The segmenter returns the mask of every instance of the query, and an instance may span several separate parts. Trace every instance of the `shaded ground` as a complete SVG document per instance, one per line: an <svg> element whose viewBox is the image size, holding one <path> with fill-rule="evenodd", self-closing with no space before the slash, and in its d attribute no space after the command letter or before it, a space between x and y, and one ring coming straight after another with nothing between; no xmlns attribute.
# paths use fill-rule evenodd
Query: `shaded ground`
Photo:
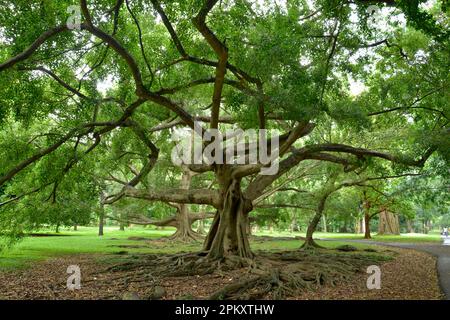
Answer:
<svg viewBox="0 0 450 320"><path fill-rule="evenodd" d="M448 240L445 240L443 244L411 243L382 242L370 240L348 240L348 241L367 244L372 244L388 246L402 248L412 249L418 251L425 252L430 254L437 258L437 274L439 279L439 283L442 290L447 300L450 300L450 245L448 244Z"/></svg>
<svg viewBox="0 0 450 320"><path fill-rule="evenodd" d="M342 299L369 300L389 299L390 300L416 300L443 299L444 297L440 289L436 269L436 259L428 254L411 250L392 248L391 250L399 253L394 260L381 264L381 290L368 290L366 284L368 274L360 274L356 276L353 281L336 287L328 286L323 287L313 292L304 293L295 299L327 299L338 300Z"/></svg>
<svg viewBox="0 0 450 320"><path fill-rule="evenodd" d="M91 255L71 255L36 263L29 269L0 272L0 297L4 299L121 299L129 293L136 293L141 299L146 299L154 294L156 286L162 294L162 299L205 299L218 290L231 283L242 279L249 270L245 268L199 276L167 277L157 280L147 273L138 277L131 277L124 272L105 273L101 272L113 264L117 264L123 257L119 255ZM382 254L390 253L395 256L395 260L380 263L382 274L382 290L368 290L366 286L367 274L362 270L344 281L340 281L336 286L315 287L291 298L296 299L439 299L441 296L436 275L436 260L429 255L411 250L397 249L390 249ZM82 273L82 290L70 291L65 288L68 275L66 271L69 265L79 265Z"/></svg>

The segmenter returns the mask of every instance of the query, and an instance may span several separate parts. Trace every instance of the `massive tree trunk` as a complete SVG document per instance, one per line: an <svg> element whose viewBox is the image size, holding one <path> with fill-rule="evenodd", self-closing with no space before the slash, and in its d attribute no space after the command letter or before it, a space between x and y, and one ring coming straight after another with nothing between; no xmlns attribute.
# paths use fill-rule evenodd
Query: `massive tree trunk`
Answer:
<svg viewBox="0 0 450 320"><path fill-rule="evenodd" d="M216 214L204 244L204 250L208 251L208 258L213 259L220 259L232 255L238 256L242 258L254 258L250 248L247 231L248 219L248 214L252 209L251 201L245 198L241 189L241 180L231 178L231 175L226 172L219 172L218 178L221 189L222 205L218 210Z"/></svg>
<svg viewBox="0 0 450 320"><path fill-rule="evenodd" d="M390 212L385 208L379 213L379 216L378 234L382 235L385 234L390 234L399 235L400 231L398 215L395 214Z"/></svg>

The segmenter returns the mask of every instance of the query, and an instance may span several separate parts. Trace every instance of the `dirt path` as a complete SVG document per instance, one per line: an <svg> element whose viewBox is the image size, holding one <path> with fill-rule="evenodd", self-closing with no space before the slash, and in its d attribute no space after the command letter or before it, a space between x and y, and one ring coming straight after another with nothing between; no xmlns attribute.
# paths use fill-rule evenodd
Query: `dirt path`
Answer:
<svg viewBox="0 0 450 320"><path fill-rule="evenodd" d="M439 281L440 286L447 300L450 300L450 239L444 239L442 244L413 243L379 242L371 240L339 239L341 241L363 243L402 248L407 249L411 249L423 252L429 253L437 258L437 269ZM333 240L331 239L321 239L324 240Z"/></svg>

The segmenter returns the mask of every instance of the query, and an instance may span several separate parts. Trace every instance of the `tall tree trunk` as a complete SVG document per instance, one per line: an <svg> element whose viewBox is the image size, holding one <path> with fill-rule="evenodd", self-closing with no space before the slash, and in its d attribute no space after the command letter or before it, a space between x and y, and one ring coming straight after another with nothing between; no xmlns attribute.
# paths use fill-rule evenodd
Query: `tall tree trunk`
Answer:
<svg viewBox="0 0 450 320"><path fill-rule="evenodd" d="M400 233L400 229L398 215L388 211L385 207L379 214L378 234L382 235L385 234L390 234L399 235Z"/></svg>
<svg viewBox="0 0 450 320"><path fill-rule="evenodd" d="M175 233L171 237L172 239L187 242L200 239L201 235L196 232L192 229L192 222L189 218L189 206L186 204L177 204L172 206L177 207L177 221L176 225L177 229ZM186 190L190 189L191 182L193 174L187 167L183 167L183 173L180 185L180 188Z"/></svg>
<svg viewBox="0 0 450 320"><path fill-rule="evenodd" d="M125 223L124 222L120 222L119 226L119 230L121 231L125 231Z"/></svg>
<svg viewBox="0 0 450 320"><path fill-rule="evenodd" d="M198 221L197 232L198 234L202 235L206 234L205 233L204 221L202 219Z"/></svg>
<svg viewBox="0 0 450 320"><path fill-rule="evenodd" d="M77 226L78 228L77 224L74 224L74 231L77 231L78 230Z"/></svg>
<svg viewBox="0 0 450 320"><path fill-rule="evenodd" d="M423 223L423 232L424 234L428 234L428 233L430 230L430 224L428 220L425 220Z"/></svg>
<svg viewBox="0 0 450 320"><path fill-rule="evenodd" d="M308 226L305 241L301 247L305 249L310 248L322 248L314 241L313 237L313 234L316 230L322 216L326 201L328 197L329 193L327 193L320 198L314 217L313 217Z"/></svg>
<svg viewBox="0 0 450 320"><path fill-rule="evenodd" d="M177 230L170 238L174 240L179 240L184 242L188 242L193 240L197 240L201 238L200 234L199 234L192 229L192 222L189 218L189 213L187 205L181 204L178 206L176 218L176 226Z"/></svg>
<svg viewBox="0 0 450 320"><path fill-rule="evenodd" d="M408 233L414 233L414 229L412 223L413 222L409 219L407 219L406 222L407 225L407 229Z"/></svg>
<svg viewBox="0 0 450 320"><path fill-rule="evenodd" d="M247 235L250 236L252 235L252 228L250 219L248 217L247 222Z"/></svg>
<svg viewBox="0 0 450 320"><path fill-rule="evenodd" d="M294 213L294 216L292 220L291 227L291 232L299 232L299 229L296 216Z"/></svg>
<svg viewBox="0 0 450 320"><path fill-rule="evenodd" d="M367 239L371 239L370 226L370 219L371 219L370 215L366 212L364 216L364 225L365 233L364 238Z"/></svg>
<svg viewBox="0 0 450 320"><path fill-rule="evenodd" d="M104 206L102 203L101 206L99 214L98 231L98 236L103 236L104 234Z"/></svg>
<svg viewBox="0 0 450 320"><path fill-rule="evenodd" d="M241 188L241 183L240 179L233 179L225 173L221 173L218 175L221 188L222 199L222 205L217 212L212 223L210 230L205 240L204 248L208 253L208 258L213 259L220 259L224 257L234 255L243 258L253 258L253 254L251 251L247 232L248 218L248 214L252 209L251 201L244 198Z"/></svg>
<svg viewBox="0 0 450 320"><path fill-rule="evenodd" d="M362 232L362 222L360 218L358 217L357 216L355 223L355 234L363 233Z"/></svg>
<svg viewBox="0 0 450 320"><path fill-rule="evenodd" d="M364 238L367 239L371 239L370 226L371 215L370 214L370 209L371 205L369 200L368 200L366 192L364 190L363 195L363 199L364 219L364 234L365 232Z"/></svg>
<svg viewBox="0 0 450 320"><path fill-rule="evenodd" d="M327 231L328 233L327 223L327 219L325 214L323 214L322 217L322 231L326 233Z"/></svg>

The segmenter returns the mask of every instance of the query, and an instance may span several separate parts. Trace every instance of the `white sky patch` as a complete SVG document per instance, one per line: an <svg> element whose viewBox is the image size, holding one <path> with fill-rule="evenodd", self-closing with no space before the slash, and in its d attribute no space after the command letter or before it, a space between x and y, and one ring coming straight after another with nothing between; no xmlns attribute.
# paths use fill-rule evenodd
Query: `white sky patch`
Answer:
<svg viewBox="0 0 450 320"><path fill-rule="evenodd" d="M252 5L252 9L255 11L259 11L265 14L273 9L278 7L282 12L286 14L287 12L287 1L289 0L273 0L269 1L261 0L256 0Z"/></svg>
<svg viewBox="0 0 450 320"><path fill-rule="evenodd" d="M1 27L0 28L0 43L3 44L7 44L7 42L8 42L6 37L5 34L5 28Z"/></svg>
<svg viewBox="0 0 450 320"><path fill-rule="evenodd" d="M436 1L434 0L429 0L429 1L422 3L419 4L419 8L423 10L428 10L432 8L434 5L435 7Z"/></svg>
<svg viewBox="0 0 450 320"><path fill-rule="evenodd" d="M417 63L419 63L423 64L427 63L429 56L424 50L420 49L415 53L414 57Z"/></svg>
<svg viewBox="0 0 450 320"><path fill-rule="evenodd" d="M413 117L409 115L405 115L406 118L408 123L412 124L413 122L414 124L414 118Z"/></svg>
<svg viewBox="0 0 450 320"><path fill-rule="evenodd" d="M86 71L85 71L88 67L89 66L85 65L81 67L80 67L75 70L75 75L77 79L77 80L81 80L84 75Z"/></svg>
<svg viewBox="0 0 450 320"><path fill-rule="evenodd" d="M97 82L97 86L96 87L99 92L104 96L105 96L108 91L113 88L116 82L114 76L110 75L108 75L107 78Z"/></svg>
<svg viewBox="0 0 450 320"><path fill-rule="evenodd" d="M361 82L357 80L355 80L349 76L348 77L350 94L353 96L357 96L359 95L364 91L365 91L367 87Z"/></svg>
<svg viewBox="0 0 450 320"><path fill-rule="evenodd" d="M302 56L299 61L300 63L300 65L305 66L307 66L311 64L312 62L312 61L309 57L305 56Z"/></svg>

